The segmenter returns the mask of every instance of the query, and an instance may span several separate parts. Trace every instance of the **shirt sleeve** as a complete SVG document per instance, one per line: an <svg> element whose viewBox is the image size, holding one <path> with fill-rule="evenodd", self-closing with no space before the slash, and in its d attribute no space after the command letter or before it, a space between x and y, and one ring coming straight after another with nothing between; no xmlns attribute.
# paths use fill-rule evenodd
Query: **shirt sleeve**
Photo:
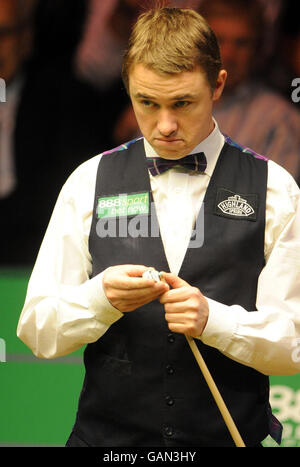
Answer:
<svg viewBox="0 0 300 467"><path fill-rule="evenodd" d="M86 185L88 173L80 167L67 181L59 196L37 258L28 286L25 303L19 321L17 329L17 335L33 352L37 357L46 358L53 358L68 354L101 337L114 322L124 315L111 305L107 299L102 287L102 278L103 272L90 279L92 267L90 255L88 249L88 241L91 217L91 211L87 212L85 206L93 206L94 187L90 179ZM80 197L75 195L80 193Z"/></svg>
<svg viewBox="0 0 300 467"><path fill-rule="evenodd" d="M300 373L300 218L299 189L290 175L283 169L276 164L269 162L269 179L267 197L267 206L265 240L265 250L266 264L259 277L258 284L256 306L257 310L250 312L237 305L229 306L208 299L210 312L207 325L200 339L206 344L215 347L230 358L268 375L287 375Z"/></svg>

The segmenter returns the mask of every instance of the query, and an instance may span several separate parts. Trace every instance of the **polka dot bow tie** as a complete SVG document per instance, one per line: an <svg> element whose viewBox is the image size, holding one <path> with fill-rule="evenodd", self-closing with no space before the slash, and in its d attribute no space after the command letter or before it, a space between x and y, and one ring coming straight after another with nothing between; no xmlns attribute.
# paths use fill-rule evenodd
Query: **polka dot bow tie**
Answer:
<svg viewBox="0 0 300 467"><path fill-rule="evenodd" d="M172 168L177 167L183 167L188 170L195 172L205 172L207 165L206 155L202 152L201 153L193 154L189 155L177 160L171 160L158 157L147 158L147 164L151 175L155 176L163 173Z"/></svg>

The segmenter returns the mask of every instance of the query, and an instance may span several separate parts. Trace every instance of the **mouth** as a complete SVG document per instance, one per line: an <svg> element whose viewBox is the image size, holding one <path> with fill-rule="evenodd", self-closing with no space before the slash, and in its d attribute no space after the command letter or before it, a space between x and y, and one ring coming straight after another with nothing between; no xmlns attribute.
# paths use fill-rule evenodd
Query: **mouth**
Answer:
<svg viewBox="0 0 300 467"><path fill-rule="evenodd" d="M167 139L163 138L155 138L156 141L163 144L173 144L179 142L180 142L183 140L176 138Z"/></svg>

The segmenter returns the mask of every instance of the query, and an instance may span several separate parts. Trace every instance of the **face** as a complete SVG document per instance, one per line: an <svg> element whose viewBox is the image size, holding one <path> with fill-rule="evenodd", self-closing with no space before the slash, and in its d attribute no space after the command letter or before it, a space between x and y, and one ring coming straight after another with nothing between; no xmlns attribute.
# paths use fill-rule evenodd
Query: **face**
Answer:
<svg viewBox="0 0 300 467"><path fill-rule="evenodd" d="M251 27L246 18L234 16L230 17L226 15L226 17L213 17L208 19L211 27L215 33L218 39L223 64L228 73L228 77L226 87L228 89L232 88L239 84L249 77L256 48L256 41L254 33L251 29Z"/></svg>
<svg viewBox="0 0 300 467"><path fill-rule="evenodd" d="M161 157L175 160L187 155L203 140L210 134L214 127L212 116L213 102L220 97L226 80L226 73L223 69L220 73L216 89L212 92L206 77L199 67L190 72L183 72L179 74L166 75L158 74L141 64L133 66L129 74L129 91L135 115L141 131L146 139Z"/></svg>
<svg viewBox="0 0 300 467"><path fill-rule="evenodd" d="M24 32L20 32L16 27L16 3L12 0L1 0L0 3L0 77L4 79L8 84L18 71L25 57L25 48L28 41Z"/></svg>

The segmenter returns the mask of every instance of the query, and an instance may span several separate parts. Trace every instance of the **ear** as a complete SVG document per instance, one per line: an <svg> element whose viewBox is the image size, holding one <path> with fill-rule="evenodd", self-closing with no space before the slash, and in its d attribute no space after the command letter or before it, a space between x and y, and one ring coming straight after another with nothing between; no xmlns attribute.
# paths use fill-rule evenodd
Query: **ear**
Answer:
<svg viewBox="0 0 300 467"><path fill-rule="evenodd" d="M217 101L221 96L224 88L227 77L227 71L223 69L219 71L218 77L216 82L216 86L213 92L213 101Z"/></svg>

